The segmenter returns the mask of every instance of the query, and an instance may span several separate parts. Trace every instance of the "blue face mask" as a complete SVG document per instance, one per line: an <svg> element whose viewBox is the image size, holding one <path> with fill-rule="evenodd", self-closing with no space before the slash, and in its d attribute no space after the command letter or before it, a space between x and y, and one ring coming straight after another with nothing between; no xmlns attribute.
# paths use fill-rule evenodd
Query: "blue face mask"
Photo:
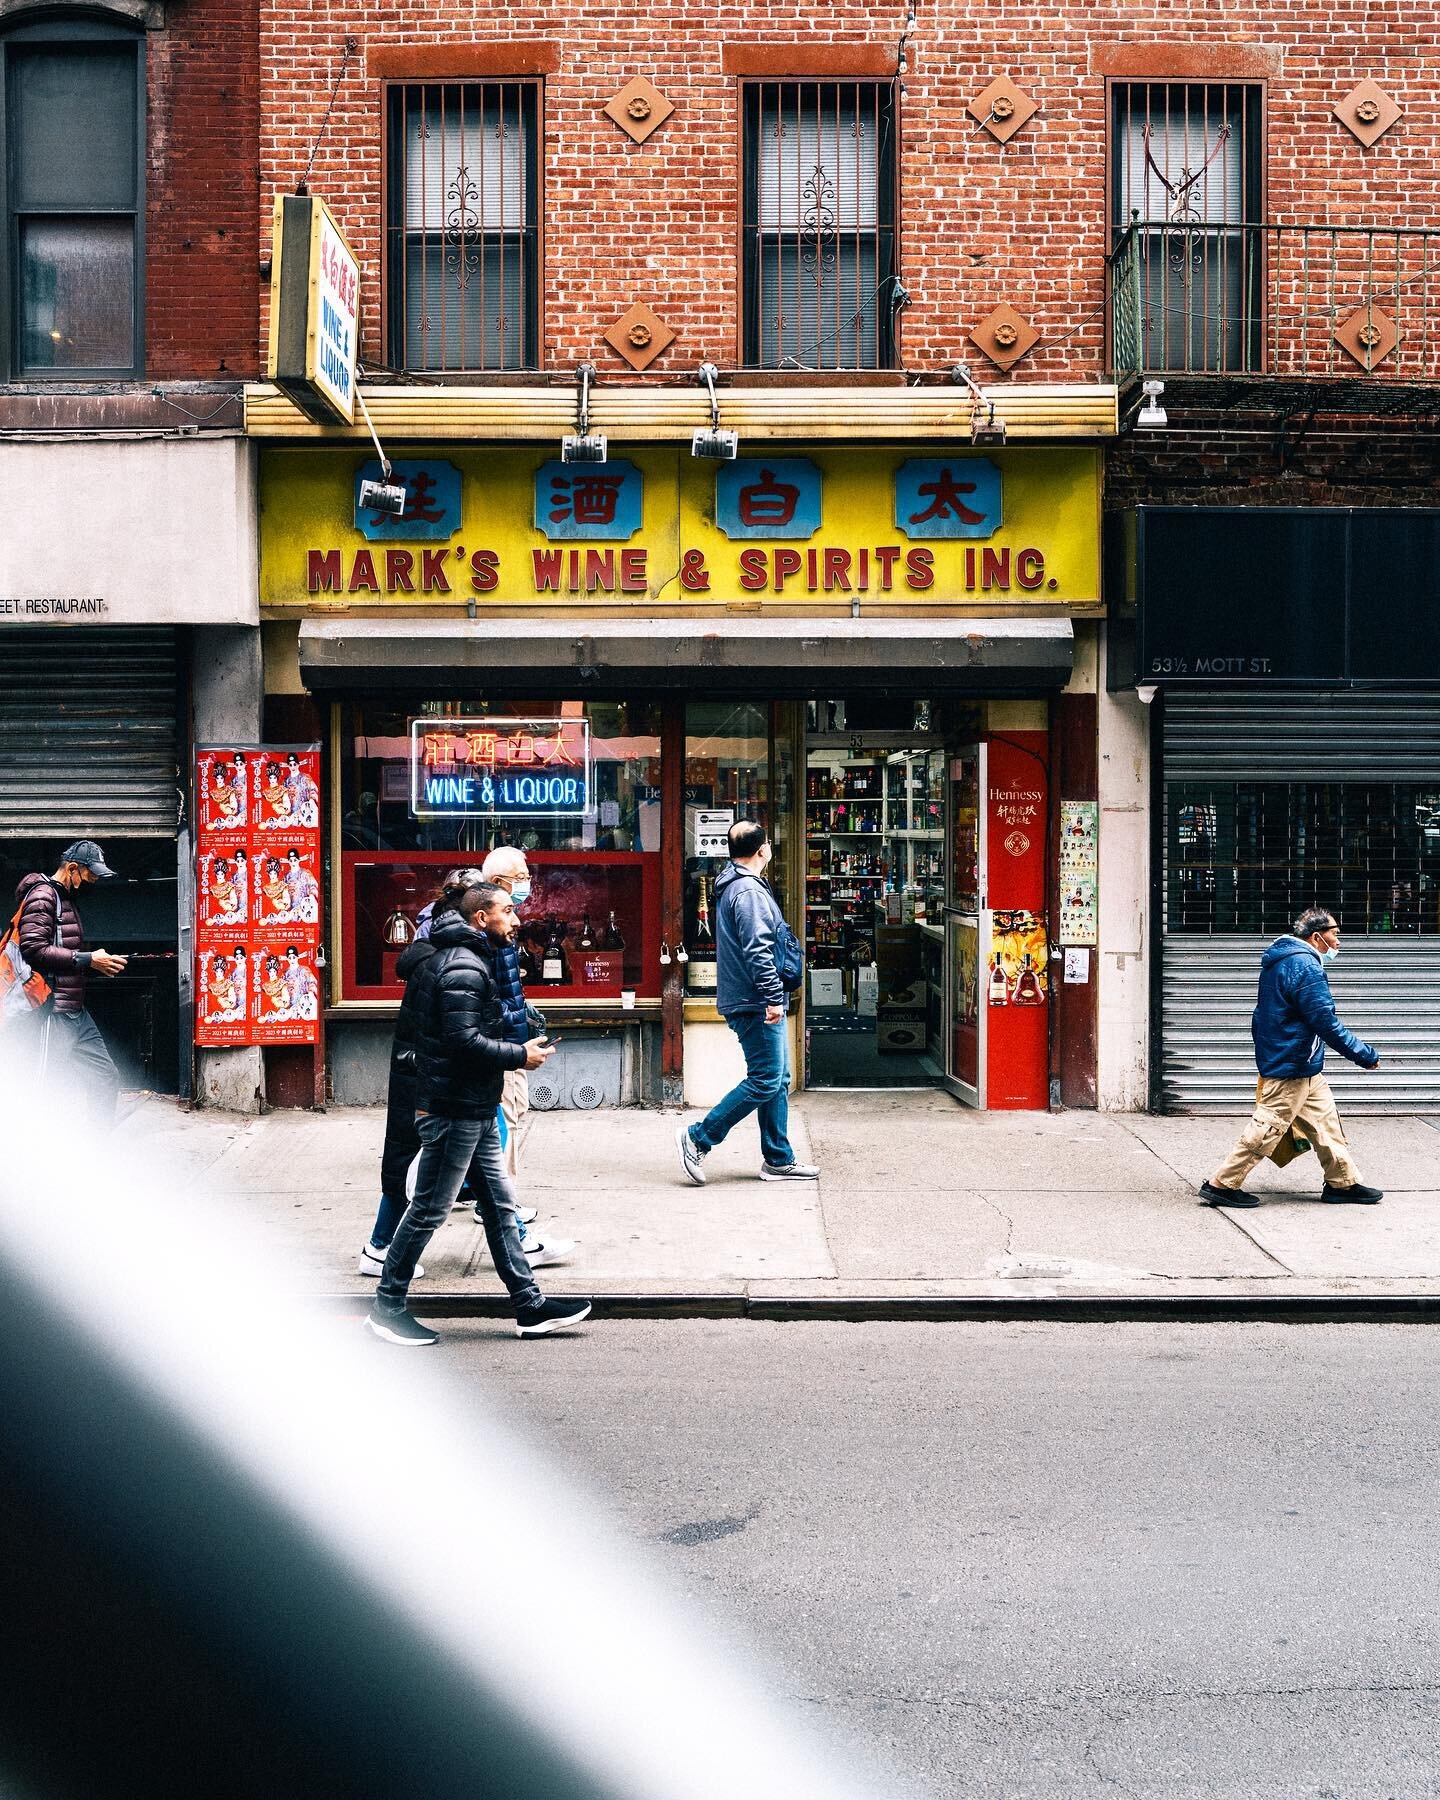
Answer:
<svg viewBox="0 0 1440 1800"><path fill-rule="evenodd" d="M531 882L527 879L514 881L511 890L511 896L513 903L517 906L524 904L531 896Z"/></svg>
<svg viewBox="0 0 1440 1800"><path fill-rule="evenodd" d="M1333 962L1339 953L1338 948L1326 948L1322 953L1322 961L1327 964Z"/></svg>

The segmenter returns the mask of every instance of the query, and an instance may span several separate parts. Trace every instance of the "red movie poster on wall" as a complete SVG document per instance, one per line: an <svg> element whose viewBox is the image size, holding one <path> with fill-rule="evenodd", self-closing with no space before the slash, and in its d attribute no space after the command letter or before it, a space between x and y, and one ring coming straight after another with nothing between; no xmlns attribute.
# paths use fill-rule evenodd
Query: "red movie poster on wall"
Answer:
<svg viewBox="0 0 1440 1800"><path fill-rule="evenodd" d="M319 745L202 746L196 752L196 1044L203 1046L318 1043L322 986L322 891Z"/></svg>

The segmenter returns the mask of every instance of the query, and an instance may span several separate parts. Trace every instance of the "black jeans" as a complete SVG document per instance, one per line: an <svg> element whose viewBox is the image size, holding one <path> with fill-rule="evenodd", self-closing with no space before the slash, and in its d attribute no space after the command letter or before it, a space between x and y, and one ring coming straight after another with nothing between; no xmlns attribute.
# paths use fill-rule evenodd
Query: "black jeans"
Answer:
<svg viewBox="0 0 1440 1800"><path fill-rule="evenodd" d="M99 1030L88 1010L73 1012L54 1011L41 1028L49 1035L45 1082L72 1089L83 1099L92 1122L105 1128L113 1125L121 1078Z"/></svg>
<svg viewBox="0 0 1440 1800"><path fill-rule="evenodd" d="M543 1298L521 1247L521 1232L515 1190L507 1174L494 1111L480 1120L453 1119L434 1114L416 1114L421 1153L414 1196L391 1241L380 1280L376 1305L382 1310L403 1311L417 1261L437 1229L445 1221L466 1178L476 1196L492 1260L519 1313L537 1306Z"/></svg>

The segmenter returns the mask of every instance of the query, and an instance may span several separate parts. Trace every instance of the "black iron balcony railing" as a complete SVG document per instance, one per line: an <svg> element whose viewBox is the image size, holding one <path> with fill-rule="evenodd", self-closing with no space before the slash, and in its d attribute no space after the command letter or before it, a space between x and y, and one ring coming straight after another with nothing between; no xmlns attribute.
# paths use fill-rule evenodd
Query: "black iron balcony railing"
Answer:
<svg viewBox="0 0 1440 1800"><path fill-rule="evenodd" d="M1317 381L1356 377L1398 384L1440 383L1440 228L1135 221L1118 230L1108 261L1112 370L1121 385L1145 375L1248 376Z"/></svg>

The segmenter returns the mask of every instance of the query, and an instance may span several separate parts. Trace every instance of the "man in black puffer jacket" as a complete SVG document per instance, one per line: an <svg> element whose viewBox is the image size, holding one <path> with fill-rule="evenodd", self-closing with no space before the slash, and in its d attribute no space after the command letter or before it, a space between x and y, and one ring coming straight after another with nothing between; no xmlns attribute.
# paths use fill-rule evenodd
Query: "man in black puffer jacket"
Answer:
<svg viewBox="0 0 1440 1800"><path fill-rule="evenodd" d="M405 985L392 1046L389 1069L386 1122L381 1168L381 1197L374 1225L357 1263L358 1273L378 1281L390 1243L407 1207L407 1173L421 1145L416 1127L416 1039L419 995L418 973L437 950L429 936L436 919L453 910L466 889L482 881L478 868L452 871L438 895L420 912L418 934L397 959L395 974ZM416 1276L425 1272L417 1265Z"/></svg>
<svg viewBox="0 0 1440 1800"><path fill-rule="evenodd" d="M436 921L430 940L437 950L415 978L417 1127L422 1147L414 1196L391 1242L368 1324L375 1334L392 1343L418 1346L436 1343L438 1336L410 1315L406 1300L419 1255L447 1216L467 1176L477 1200L492 1259L516 1306L517 1336L544 1335L580 1322L590 1311L589 1301L546 1301L540 1293L521 1247L517 1198L506 1170L496 1117L506 1068L539 1069L554 1051L541 1037L520 1045L503 1037L502 1013L492 964L495 948L512 938L518 926L511 897L497 886L482 884L467 889L455 910Z"/></svg>

